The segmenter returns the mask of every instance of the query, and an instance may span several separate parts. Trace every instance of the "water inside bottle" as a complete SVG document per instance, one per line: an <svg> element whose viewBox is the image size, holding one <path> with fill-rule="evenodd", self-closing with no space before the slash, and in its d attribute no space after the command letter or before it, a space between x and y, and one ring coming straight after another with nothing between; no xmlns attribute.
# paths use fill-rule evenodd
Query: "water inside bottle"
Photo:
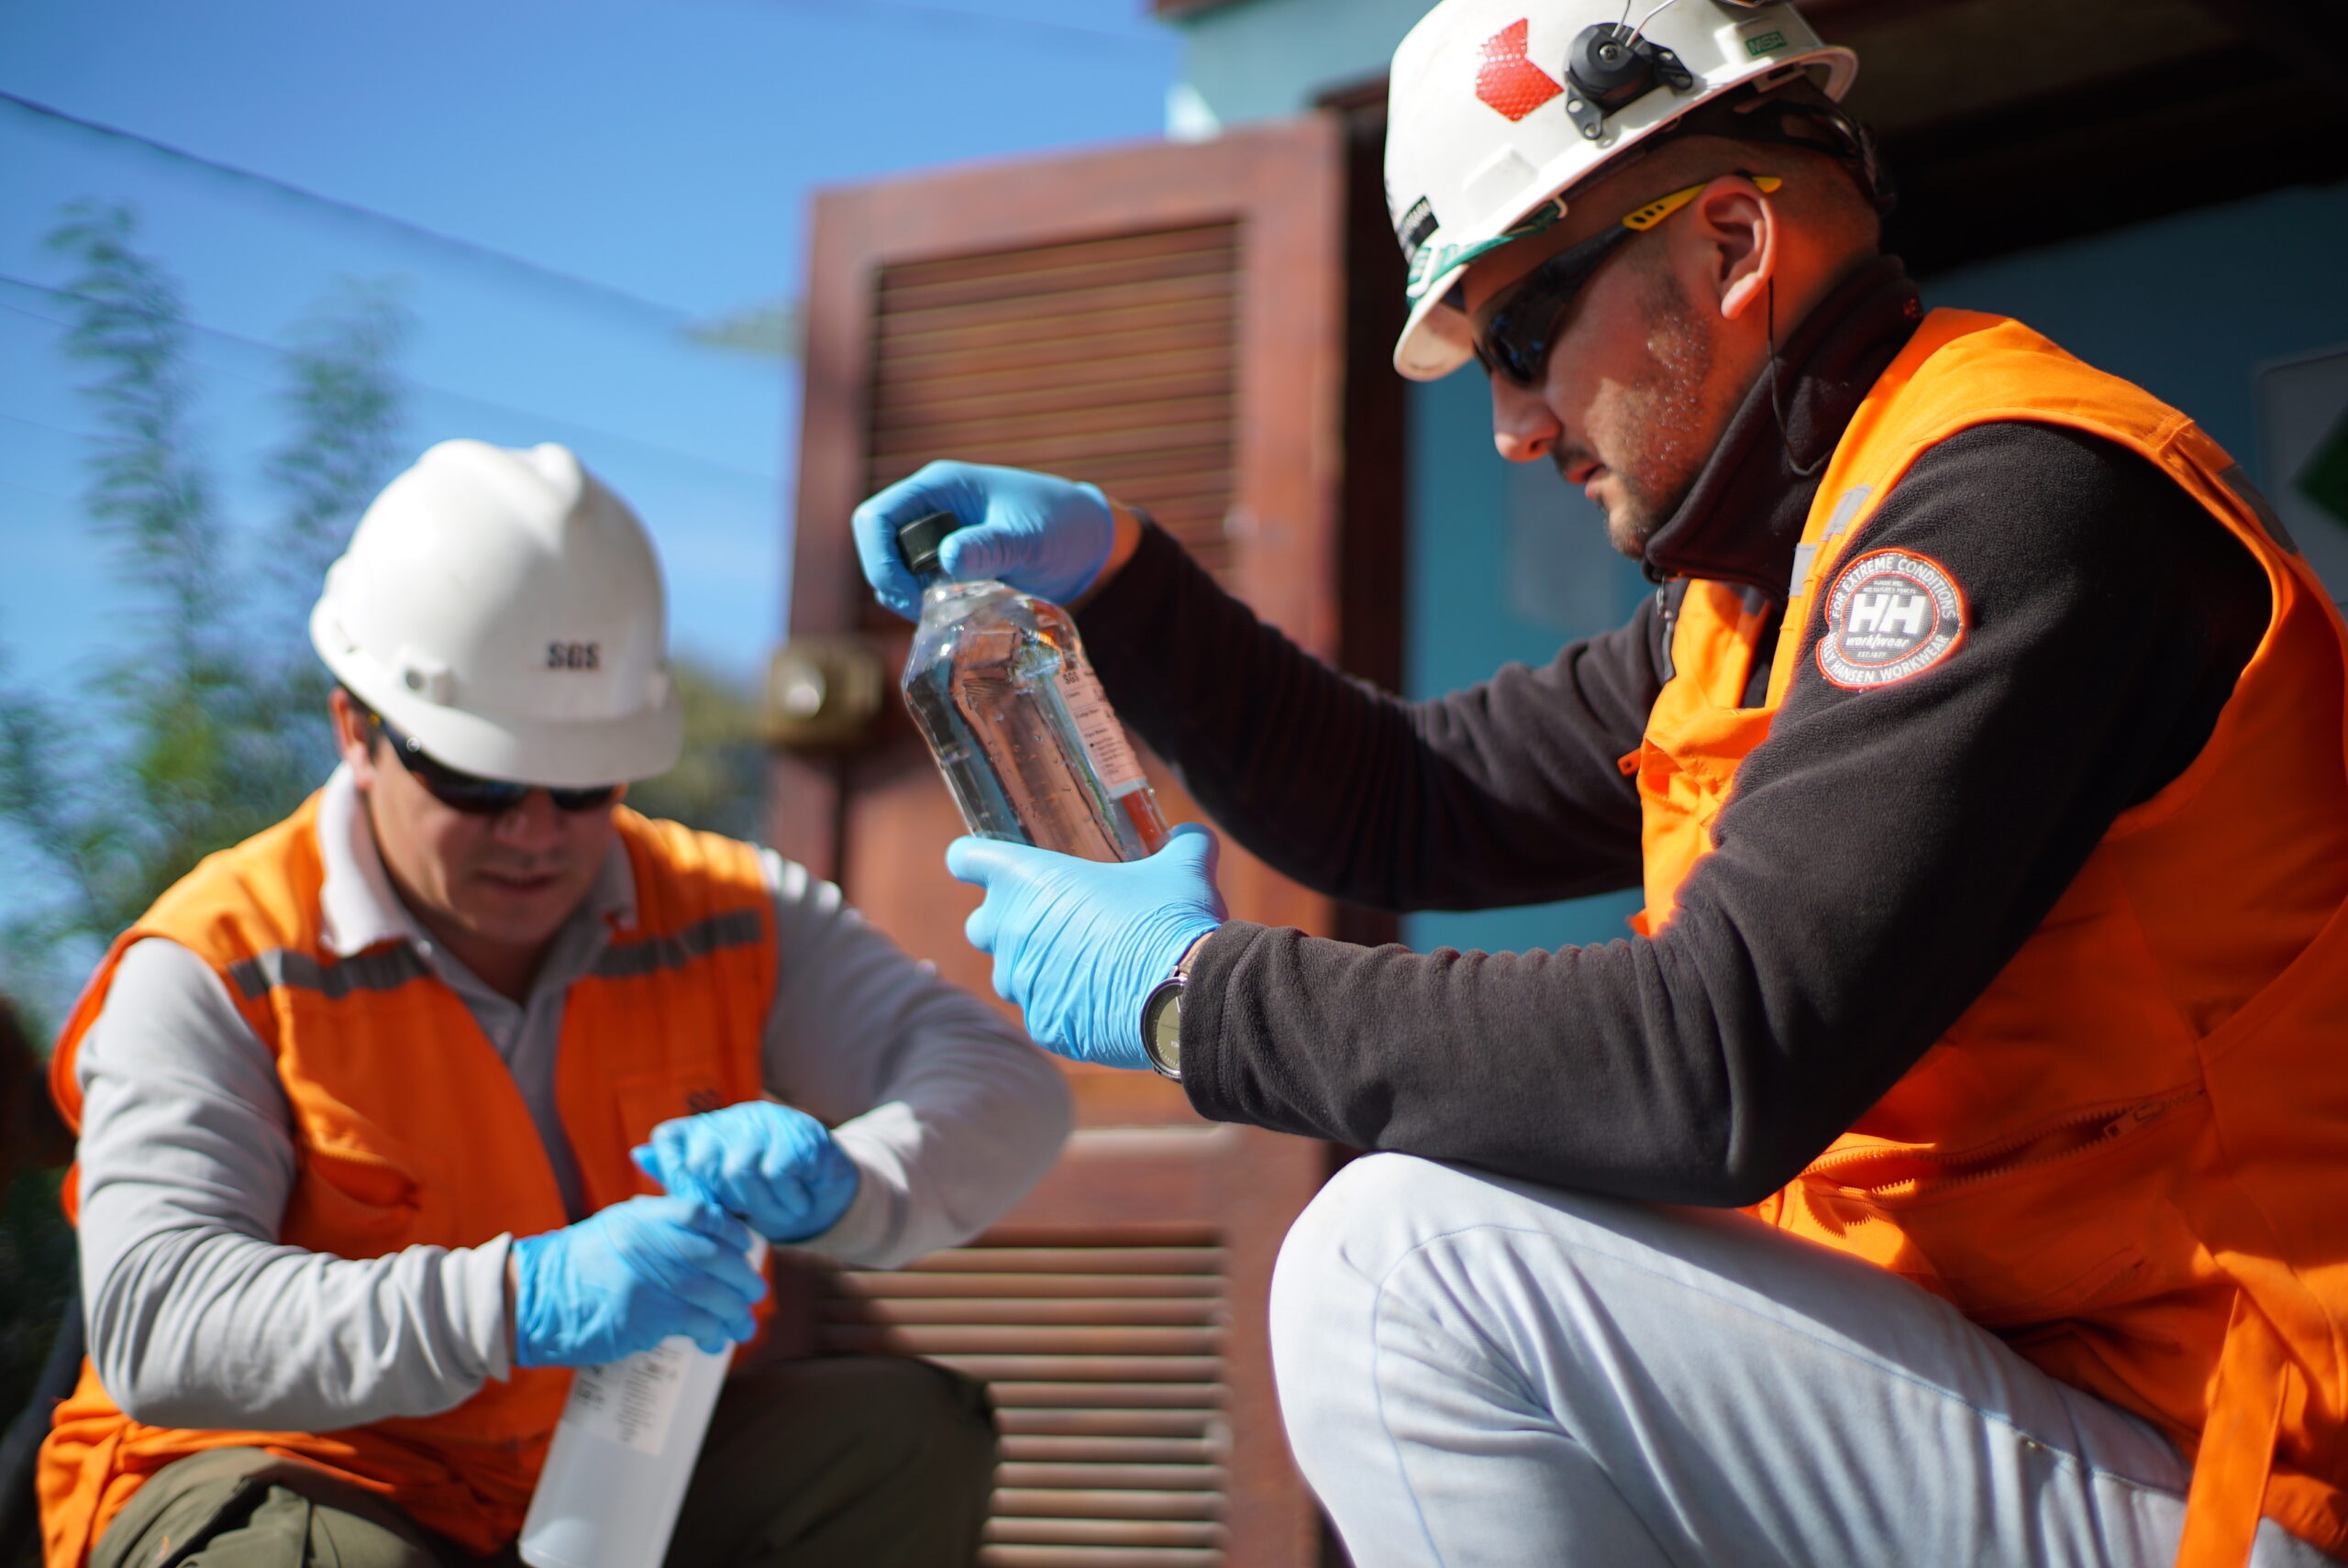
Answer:
<svg viewBox="0 0 2348 1568"><path fill-rule="evenodd" d="M971 833L1105 861L1144 858L1164 844L1168 831L1150 786L1082 651L1072 621L1063 609L991 580L935 583L925 590L922 619L903 683L908 705Z"/></svg>

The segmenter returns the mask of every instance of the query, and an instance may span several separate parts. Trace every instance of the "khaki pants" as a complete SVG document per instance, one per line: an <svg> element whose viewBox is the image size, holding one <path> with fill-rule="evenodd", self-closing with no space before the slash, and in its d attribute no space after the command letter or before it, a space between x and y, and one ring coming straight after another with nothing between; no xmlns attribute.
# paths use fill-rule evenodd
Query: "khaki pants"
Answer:
<svg viewBox="0 0 2348 1568"><path fill-rule="evenodd" d="M974 1559L992 1484L996 1436L982 1386L929 1364L896 1358L845 1357L766 1363L730 1377L718 1402L667 1560L671 1568L964 1568ZM456 1568L482 1562L419 1528L394 1507L313 1466L245 1448L216 1450L172 1463L143 1485L91 1552L90 1568ZM515 1562L511 1548L493 1562Z"/></svg>

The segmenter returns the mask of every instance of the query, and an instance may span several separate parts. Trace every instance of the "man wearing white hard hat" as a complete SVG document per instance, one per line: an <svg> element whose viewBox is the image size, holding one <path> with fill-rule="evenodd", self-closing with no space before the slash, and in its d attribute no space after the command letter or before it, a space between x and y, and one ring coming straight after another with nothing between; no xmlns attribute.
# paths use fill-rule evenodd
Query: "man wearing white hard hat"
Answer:
<svg viewBox="0 0 2348 1568"><path fill-rule="evenodd" d="M560 446L514 451L460 439L436 446L379 496L329 575L310 629L329 669L341 766L288 821L201 864L112 946L61 1037L51 1083L81 1141L73 1187L91 1353L44 1446L39 1474L48 1566L331 1563L404 1568L511 1558L571 1374L686 1336L714 1353L755 1335L767 1284L746 1259L754 1234L854 1264L890 1266L968 1238L1013 1204L1054 1160L1070 1117L1059 1074L980 1004L913 963L818 880L769 851L627 812L626 785L671 767L682 745L659 565L637 517ZM701 1565L966 1564L992 1486L993 1434L982 1390L945 1369L904 1359L760 1360L738 1363L713 1417L668 1561Z"/></svg>
<svg viewBox="0 0 2348 1568"><path fill-rule="evenodd" d="M1178 1077L1200 1112L1361 1147L1290 1232L1270 1302L1281 1404L1296 1455L1358 1564L2287 1564L2348 1551L2348 629L2240 468L2186 416L2001 316L1931 311L1877 239L1889 193L1865 133L1836 105L1858 66L1785 6L1689 0L1442 0L1401 44L1392 69L1386 189L1410 279L1398 370L1420 380L1481 366L1501 457L1555 465L1658 587L1629 624L1444 698L1412 704L1344 679L1253 619L1163 533L1089 485L947 464L868 501L855 524L867 572L885 602L913 604L891 527L941 506L960 516L942 564L1071 601L1108 694L1222 824L1267 862L1328 894L1393 910L1512 906L1640 886L1646 907L1622 941L1515 955L1369 949L1226 919L1205 834L1122 867L966 839L947 867L988 890L969 932L1050 1050Z"/></svg>

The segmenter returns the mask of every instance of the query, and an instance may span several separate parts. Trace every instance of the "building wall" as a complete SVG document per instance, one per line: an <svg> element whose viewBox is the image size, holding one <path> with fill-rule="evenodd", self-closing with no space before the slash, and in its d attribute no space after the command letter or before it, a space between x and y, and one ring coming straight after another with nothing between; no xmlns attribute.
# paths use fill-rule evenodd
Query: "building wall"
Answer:
<svg viewBox="0 0 2348 1568"><path fill-rule="evenodd" d="M1935 276L1925 282L1928 304L1991 310L2016 316L2089 362L2137 382L2194 417L2273 495L2335 597L2348 597L2348 523L2293 494L2293 473L2267 471L2275 430L2261 427L2261 373L2276 362L2348 348L2348 184L2287 189Z"/></svg>
<svg viewBox="0 0 2348 1568"><path fill-rule="evenodd" d="M2261 469L2257 377L2265 364L2348 344L2348 292L2338 284L2348 247L2348 185L2283 190L1927 279L1927 302L2017 315L2088 361L2136 381L2193 415L2256 474ZM1465 373L1411 391L1406 693L1423 698L1475 683L1508 661L1546 662L1565 642L1622 624L1649 586L1605 546L1598 513L1544 465L1512 469L1493 451L1482 381ZM1254 0L1203 12L1185 22L1188 111L1226 124L1306 110L1321 93L1378 75L1426 0ZM1513 910L1412 915L1403 923L1412 946L1523 950L1620 937L1635 894ZM2348 596L2348 526L2308 542L2320 570L2341 564L2332 590Z"/></svg>
<svg viewBox="0 0 2348 1568"><path fill-rule="evenodd" d="M1198 134L1216 123L1227 125L1304 112L1327 92L1384 76L1393 51L1405 33L1430 7L1432 0L1248 0L1176 19L1184 42L1184 72L1173 128L1180 134Z"/></svg>
<svg viewBox="0 0 2348 1568"><path fill-rule="evenodd" d="M1414 386L1411 393L1404 690L1412 697L1431 697L1475 684L1509 662L1545 665L1568 642L1624 623L1651 589L1634 564L1612 551L1604 536L1602 513L1545 464L1517 465L1501 460L1492 444L1489 394L1482 376L1466 370L1437 382ZM1604 941L1627 934L1623 922L1643 901L1634 893L1502 910L1416 914L1405 918L1402 939L1417 950L1517 951Z"/></svg>

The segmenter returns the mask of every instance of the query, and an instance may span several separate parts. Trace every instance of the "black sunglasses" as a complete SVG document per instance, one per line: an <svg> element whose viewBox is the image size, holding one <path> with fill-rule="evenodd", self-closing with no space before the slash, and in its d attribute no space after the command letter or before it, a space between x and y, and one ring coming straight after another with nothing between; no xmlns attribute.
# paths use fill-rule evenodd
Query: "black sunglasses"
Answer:
<svg viewBox="0 0 2348 1568"><path fill-rule="evenodd" d="M1540 385L1558 332L1571 304L1609 257L1633 237L1656 226L1694 200L1705 188L1708 182L1677 191L1638 208L1616 223L1552 256L1475 313L1474 352L1489 374L1499 374L1522 389ZM1772 175L1747 175L1766 193L1780 188L1783 181Z"/></svg>
<svg viewBox="0 0 2348 1568"><path fill-rule="evenodd" d="M1477 313L1474 333L1474 354L1488 374L1498 374L1519 388L1531 389L1542 383L1557 332L1572 304L1608 258L1637 232L1616 225L1592 236L1553 256Z"/></svg>
<svg viewBox="0 0 2348 1568"><path fill-rule="evenodd" d="M482 778L450 767L428 756L418 743L379 715L370 714L371 722L381 730L404 768L418 780L437 801L463 813L488 816L500 816L519 807L530 792L540 786ZM623 787L617 784L577 789L548 788L547 791L555 807L567 812L581 813L611 805Z"/></svg>

